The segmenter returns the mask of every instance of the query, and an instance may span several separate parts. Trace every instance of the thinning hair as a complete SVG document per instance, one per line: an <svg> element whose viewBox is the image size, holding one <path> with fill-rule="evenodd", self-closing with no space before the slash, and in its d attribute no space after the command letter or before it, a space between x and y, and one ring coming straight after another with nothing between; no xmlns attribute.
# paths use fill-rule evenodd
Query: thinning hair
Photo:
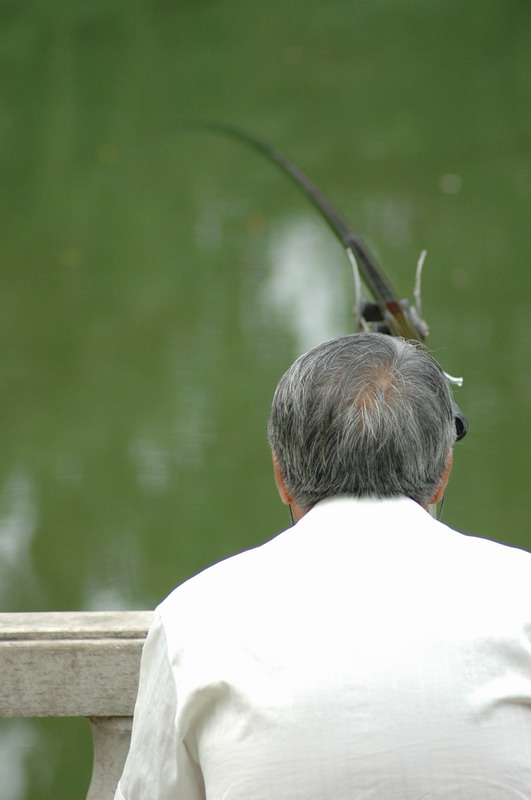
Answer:
<svg viewBox="0 0 531 800"><path fill-rule="evenodd" d="M320 500L341 495L382 497L407 496L426 507L439 487L455 437L451 392L441 367L422 345L384 334L363 333L344 336L321 344L299 357L280 380L274 396L268 428L269 442L282 473L287 490L301 510L307 511Z"/></svg>

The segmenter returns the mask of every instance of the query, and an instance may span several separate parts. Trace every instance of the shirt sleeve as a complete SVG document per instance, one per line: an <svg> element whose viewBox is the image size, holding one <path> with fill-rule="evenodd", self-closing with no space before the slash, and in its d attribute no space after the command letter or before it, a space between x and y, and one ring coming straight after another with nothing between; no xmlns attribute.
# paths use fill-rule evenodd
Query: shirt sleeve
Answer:
<svg viewBox="0 0 531 800"><path fill-rule="evenodd" d="M175 682L168 656L166 637L160 616L156 610L143 648L140 672L139 687L134 714L131 743L123 773L113 800L196 800L205 800L204 787L199 766L192 760L184 743L180 738L176 723L177 713L177 695Z"/></svg>

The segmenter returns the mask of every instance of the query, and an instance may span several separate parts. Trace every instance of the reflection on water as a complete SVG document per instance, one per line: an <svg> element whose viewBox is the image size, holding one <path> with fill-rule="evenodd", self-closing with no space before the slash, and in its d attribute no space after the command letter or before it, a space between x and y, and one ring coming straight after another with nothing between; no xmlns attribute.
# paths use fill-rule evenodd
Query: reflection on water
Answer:
<svg viewBox="0 0 531 800"><path fill-rule="evenodd" d="M338 266L338 259L333 259L329 245L331 236L318 219L314 223L305 218L285 222L272 234L270 246L270 258L271 272L261 291L261 302L267 316L273 314L279 324L287 325L294 335L295 353L301 353L323 341L346 332L344 316L345 301L342 278L346 270L344 265Z"/></svg>
<svg viewBox="0 0 531 800"><path fill-rule="evenodd" d="M458 175L449 173L441 176L440 183L441 190L449 194L455 194L461 191L463 186L463 182L461 177Z"/></svg>
<svg viewBox="0 0 531 800"><path fill-rule="evenodd" d="M139 437L132 442L130 450L137 469L137 478L139 486L144 491L155 494L162 491L167 487L170 475L170 463L172 459L171 452L160 444L145 437Z"/></svg>
<svg viewBox="0 0 531 800"><path fill-rule="evenodd" d="M22 587L38 580L32 567L30 552L33 538L37 529L38 517L34 488L28 474L15 469L7 479L0 492L0 601L4 607L16 601L17 594Z"/></svg>
<svg viewBox="0 0 531 800"><path fill-rule="evenodd" d="M100 586L101 577L97 576L89 576L89 586L87 586L85 594L84 608L89 611L127 610L131 608L131 595L121 591L117 586Z"/></svg>
<svg viewBox="0 0 531 800"><path fill-rule="evenodd" d="M379 242L386 241L392 246L399 247L411 244L413 237L413 220L414 206L406 198L392 197L388 195L373 196L369 193L368 199L363 202L367 221L367 229Z"/></svg>
<svg viewBox="0 0 531 800"><path fill-rule="evenodd" d="M100 543L99 566L97 571L91 570L84 573L82 577L83 583L82 608L89 611L126 610L132 608L134 604L133 585L134 581L132 576L141 563L141 556L134 530L126 530L108 538Z"/></svg>
<svg viewBox="0 0 531 800"><path fill-rule="evenodd" d="M177 414L173 424L171 447L171 455L176 464L189 469L198 468L204 464L205 452L214 437L213 426L214 411L213 406L213 400L204 389L194 383L193 379L187 382L182 381L179 387L177 405Z"/></svg>
<svg viewBox="0 0 531 800"><path fill-rule="evenodd" d="M206 251L210 250L214 251L222 245L223 239L223 227L224 219L227 213L227 203L220 200L216 202L208 198L198 204L198 212L194 227L194 239L197 248Z"/></svg>
<svg viewBox="0 0 531 800"><path fill-rule="evenodd" d="M0 762L1 792L2 800L28 800L28 757L37 741L37 733L28 720L15 719L4 723L0 726Z"/></svg>

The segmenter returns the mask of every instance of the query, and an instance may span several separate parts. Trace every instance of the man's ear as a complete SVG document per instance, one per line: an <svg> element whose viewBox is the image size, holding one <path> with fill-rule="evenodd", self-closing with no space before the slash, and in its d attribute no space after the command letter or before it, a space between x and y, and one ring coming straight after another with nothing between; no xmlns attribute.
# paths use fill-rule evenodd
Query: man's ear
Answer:
<svg viewBox="0 0 531 800"><path fill-rule="evenodd" d="M286 487L283 475L274 452L272 452L272 457L275 481L279 495L283 503L292 506L293 500Z"/></svg>
<svg viewBox="0 0 531 800"><path fill-rule="evenodd" d="M434 505L441 500L444 494L449 478L452 466L453 460L453 454L452 450L450 450L447 458L445 470L442 476L440 484L432 498L430 504Z"/></svg>

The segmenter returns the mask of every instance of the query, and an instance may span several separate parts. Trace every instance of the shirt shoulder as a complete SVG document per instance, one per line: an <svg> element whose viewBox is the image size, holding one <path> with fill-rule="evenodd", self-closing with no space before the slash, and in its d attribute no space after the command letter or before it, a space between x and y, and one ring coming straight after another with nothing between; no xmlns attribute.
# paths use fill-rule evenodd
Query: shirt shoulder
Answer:
<svg viewBox="0 0 531 800"><path fill-rule="evenodd" d="M274 538L259 546L231 556L206 568L175 588L161 603L156 610L163 626L167 632L178 622L182 634L200 624L215 628L217 619L223 619L225 624L228 619L241 616L245 610L246 599L253 596L255 604L260 597L266 598L279 574L289 572L295 558L293 548L289 544L291 528Z"/></svg>

